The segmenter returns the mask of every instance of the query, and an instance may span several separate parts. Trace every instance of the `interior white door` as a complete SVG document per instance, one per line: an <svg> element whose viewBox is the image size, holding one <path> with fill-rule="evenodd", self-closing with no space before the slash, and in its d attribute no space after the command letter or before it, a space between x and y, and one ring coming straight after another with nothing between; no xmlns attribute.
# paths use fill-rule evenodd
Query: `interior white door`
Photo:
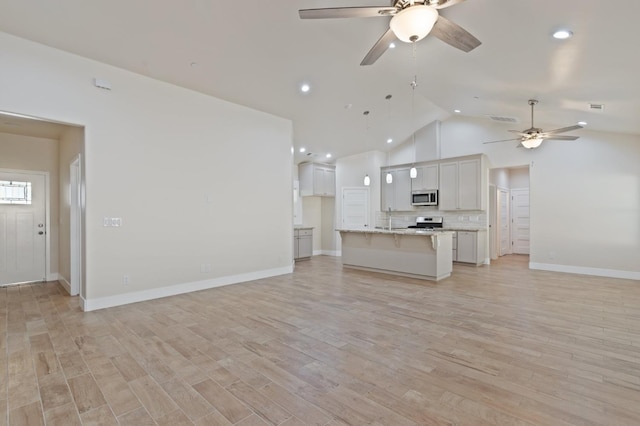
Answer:
<svg viewBox="0 0 640 426"><path fill-rule="evenodd" d="M511 189L512 231L512 252L519 254L530 254L530 215L529 188L525 189Z"/></svg>
<svg viewBox="0 0 640 426"><path fill-rule="evenodd" d="M503 189L498 189L498 209L499 249L499 257L510 253L510 237L509 192Z"/></svg>
<svg viewBox="0 0 640 426"><path fill-rule="evenodd" d="M364 187L362 188L343 188L342 195L342 229L366 229L370 227L369 220L369 188Z"/></svg>
<svg viewBox="0 0 640 426"><path fill-rule="evenodd" d="M33 174L14 172L0 172L0 284L8 284L25 282L42 281L46 280L46 201L45 176L41 174Z"/></svg>

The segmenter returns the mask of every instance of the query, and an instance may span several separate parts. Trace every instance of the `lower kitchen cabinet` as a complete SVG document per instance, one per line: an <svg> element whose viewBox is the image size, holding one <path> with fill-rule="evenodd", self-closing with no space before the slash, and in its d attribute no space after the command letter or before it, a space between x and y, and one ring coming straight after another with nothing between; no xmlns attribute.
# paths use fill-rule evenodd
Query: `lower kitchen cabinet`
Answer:
<svg viewBox="0 0 640 426"><path fill-rule="evenodd" d="M454 246L455 254L453 260L462 263L469 263L477 265L482 265L485 261L486 231L457 231L456 245Z"/></svg>
<svg viewBox="0 0 640 426"><path fill-rule="evenodd" d="M294 229L294 260L303 260L308 259L312 256L313 252L313 228L305 228L301 229Z"/></svg>

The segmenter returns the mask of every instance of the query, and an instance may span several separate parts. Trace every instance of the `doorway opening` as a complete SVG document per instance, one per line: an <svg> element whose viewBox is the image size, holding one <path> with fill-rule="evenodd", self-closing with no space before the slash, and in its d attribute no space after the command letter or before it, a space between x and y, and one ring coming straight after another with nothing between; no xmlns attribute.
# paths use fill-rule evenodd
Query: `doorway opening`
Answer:
<svg viewBox="0 0 640 426"><path fill-rule="evenodd" d="M497 259L502 256L510 254L517 254L528 255L530 251L530 182L529 166L490 169L490 207L489 211L490 219L490 247L491 259Z"/></svg>
<svg viewBox="0 0 640 426"><path fill-rule="evenodd" d="M4 193L6 199L12 198L11 221L11 253L4 253L0 248L0 269L6 268L6 261L16 271L23 275L12 275L0 273L0 283L9 285L29 281L57 281L72 295L83 294L84 222L83 192L84 184L84 171L83 156L85 141L84 127L30 116L19 113L0 111L0 170L14 174L0 177L0 181L9 182ZM26 202L16 208L18 194L30 192L32 197L32 210L39 206L39 197L44 194L44 219L40 219L37 213L30 213ZM33 259L33 266L39 270L27 276L27 259ZM7 219L7 208L0 207L0 217ZM31 183L31 189L21 188L19 182ZM37 176L44 178L44 183L38 183ZM24 177L16 176L14 172L20 172ZM38 266L43 262L45 267Z"/></svg>

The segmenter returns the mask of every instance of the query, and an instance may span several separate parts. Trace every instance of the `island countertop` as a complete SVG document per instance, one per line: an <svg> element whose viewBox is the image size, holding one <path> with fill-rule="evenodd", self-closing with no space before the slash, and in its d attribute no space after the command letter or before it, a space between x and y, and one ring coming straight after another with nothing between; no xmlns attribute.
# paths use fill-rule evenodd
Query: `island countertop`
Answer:
<svg viewBox="0 0 640 426"><path fill-rule="evenodd" d="M380 234L414 235L422 235L426 236L444 234L452 234L455 230L434 230L414 228L395 228L389 229L374 228L370 229L336 229L337 232L350 232L357 233Z"/></svg>

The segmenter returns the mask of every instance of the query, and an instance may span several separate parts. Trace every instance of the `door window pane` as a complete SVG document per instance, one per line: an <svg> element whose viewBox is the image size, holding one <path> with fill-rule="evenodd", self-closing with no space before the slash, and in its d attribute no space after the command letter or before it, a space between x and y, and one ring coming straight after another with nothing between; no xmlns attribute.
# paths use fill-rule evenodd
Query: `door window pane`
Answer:
<svg viewBox="0 0 640 426"><path fill-rule="evenodd" d="M0 204L15 204L30 205L32 200L31 188L31 182L5 181L0 180Z"/></svg>

